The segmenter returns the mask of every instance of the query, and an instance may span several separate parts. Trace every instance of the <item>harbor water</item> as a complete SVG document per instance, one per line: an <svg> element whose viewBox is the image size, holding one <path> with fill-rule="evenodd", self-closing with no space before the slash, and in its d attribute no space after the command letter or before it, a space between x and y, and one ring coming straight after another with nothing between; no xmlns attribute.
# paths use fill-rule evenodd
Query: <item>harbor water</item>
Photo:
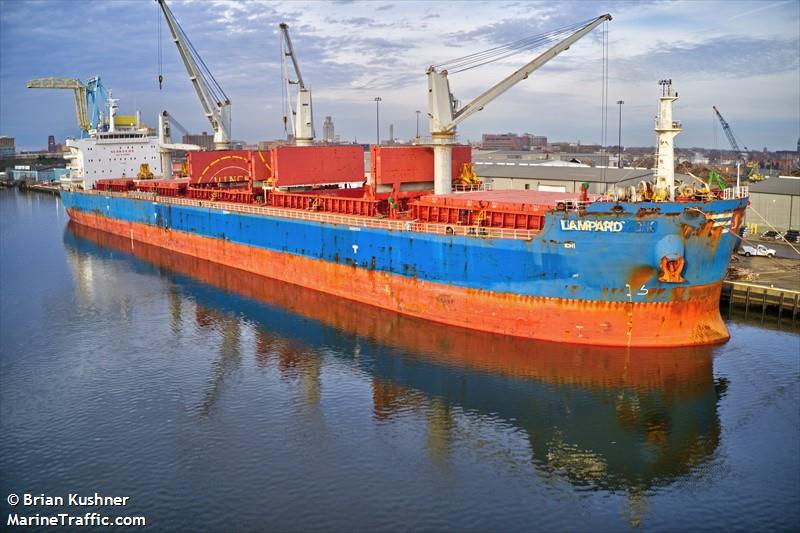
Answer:
<svg viewBox="0 0 800 533"><path fill-rule="evenodd" d="M79 513L72 507L11 505L9 494L128 496L125 507L83 507L79 511L146 517L146 531L508 530L797 530L800 526L800 330L790 323L778 326L728 320L732 340L720 346L666 350L619 350L526 341L436 325L335 298L71 224L57 196L2 190L0 194L0 483L3 529L12 515Z"/></svg>

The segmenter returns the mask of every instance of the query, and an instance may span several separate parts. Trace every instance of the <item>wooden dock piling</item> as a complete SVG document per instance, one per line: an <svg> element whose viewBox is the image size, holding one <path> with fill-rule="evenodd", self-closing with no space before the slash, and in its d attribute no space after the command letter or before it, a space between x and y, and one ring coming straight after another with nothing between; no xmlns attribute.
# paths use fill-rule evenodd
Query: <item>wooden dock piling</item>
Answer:
<svg viewBox="0 0 800 533"><path fill-rule="evenodd" d="M760 321L765 322L768 314L776 316L779 325L783 319L784 310L791 309L791 322L793 326L797 324L797 320L800 313L800 291L775 287L765 286L747 282L733 281L724 281L721 299L727 304L728 317L732 316L735 309L743 309L745 318L749 315L751 305L761 305Z"/></svg>

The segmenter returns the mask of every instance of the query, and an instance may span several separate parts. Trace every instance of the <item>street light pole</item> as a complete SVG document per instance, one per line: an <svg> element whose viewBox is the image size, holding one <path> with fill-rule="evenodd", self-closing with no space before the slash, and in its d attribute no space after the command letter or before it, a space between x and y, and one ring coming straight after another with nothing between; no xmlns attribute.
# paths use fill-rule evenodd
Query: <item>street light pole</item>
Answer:
<svg viewBox="0 0 800 533"><path fill-rule="evenodd" d="M420 111L416 109L416 144L420 144L419 125Z"/></svg>
<svg viewBox="0 0 800 533"><path fill-rule="evenodd" d="M621 153L622 149L621 144L621 120L622 106L625 102L622 100L618 100L617 103L619 106L619 123L618 146L618 168L622 168L622 164Z"/></svg>
<svg viewBox="0 0 800 533"><path fill-rule="evenodd" d="M382 100L381 97L375 97L374 100L376 103L376 144L380 145L380 132L379 111L379 104Z"/></svg>

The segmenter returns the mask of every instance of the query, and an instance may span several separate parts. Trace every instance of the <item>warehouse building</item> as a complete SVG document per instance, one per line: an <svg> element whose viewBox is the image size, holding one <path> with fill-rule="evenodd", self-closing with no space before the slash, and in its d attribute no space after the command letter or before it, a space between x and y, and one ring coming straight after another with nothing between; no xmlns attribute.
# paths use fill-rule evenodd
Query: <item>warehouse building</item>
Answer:
<svg viewBox="0 0 800 533"><path fill-rule="evenodd" d="M10 179L17 181L25 181L29 182L34 181L44 182L57 181L69 173L69 169L65 168L56 168L32 167L29 165L16 165L13 170L9 170L7 174Z"/></svg>
<svg viewBox="0 0 800 533"><path fill-rule="evenodd" d="M560 192L579 192L583 183L589 184L589 193L602 194L613 191L613 187L634 186L643 180L651 180L654 170L639 168L617 168L595 167L566 162L543 163L511 162L475 163L474 170L477 176L494 190L505 190L509 189ZM690 180L688 176L677 174L675 179Z"/></svg>
<svg viewBox="0 0 800 533"><path fill-rule="evenodd" d="M761 182L750 184L750 205L747 211L746 221L753 232L759 233L769 229L769 224L782 231L788 229L800 229L800 177L780 176L769 178Z"/></svg>
<svg viewBox="0 0 800 533"><path fill-rule="evenodd" d="M575 162L589 166L608 166L611 160L616 160L616 156L612 156L607 153L561 152L541 152L517 150L488 150L473 149L473 161L477 164L484 162L500 162L505 161L512 162L516 161L544 163L551 164L562 162Z"/></svg>

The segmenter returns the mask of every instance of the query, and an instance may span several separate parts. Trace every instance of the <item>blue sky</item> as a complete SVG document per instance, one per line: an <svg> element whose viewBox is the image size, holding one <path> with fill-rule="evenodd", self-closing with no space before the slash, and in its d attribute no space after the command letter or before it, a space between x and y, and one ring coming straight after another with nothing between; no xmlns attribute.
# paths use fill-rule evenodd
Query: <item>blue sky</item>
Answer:
<svg viewBox="0 0 800 533"><path fill-rule="evenodd" d="M427 103L426 66L610 12L615 19L609 23L609 144L617 142L617 100L623 99L623 145L654 145L653 123L660 79L671 77L680 96L674 114L685 125L676 145L727 148L727 142L710 108L717 105L743 144L753 149L794 149L800 136L800 1L573 2L386 2L382 1L276 2L213 0L172 0L169 6L232 101L234 138L252 142L283 137L278 22L287 22L306 83L312 87L317 135L321 135L324 116L332 115L338 135L363 142L375 142L375 96L380 96L382 139L393 122L396 137L414 137L417 108L425 113ZM48 76L87 78L99 74L120 102L124 115L140 109L146 122L153 124L159 110L166 109L192 132L210 129L164 24L162 42L165 89L158 90L157 4L146 0L0 0L0 134L16 136L18 148L33 149L45 146L48 133L60 139L78 133L70 91L26 90L27 79ZM596 143L601 140L602 72L600 33L596 31L458 127L461 140L479 139L482 132L529 132L556 140ZM530 59L521 55L450 77L452 91L464 104Z"/></svg>

